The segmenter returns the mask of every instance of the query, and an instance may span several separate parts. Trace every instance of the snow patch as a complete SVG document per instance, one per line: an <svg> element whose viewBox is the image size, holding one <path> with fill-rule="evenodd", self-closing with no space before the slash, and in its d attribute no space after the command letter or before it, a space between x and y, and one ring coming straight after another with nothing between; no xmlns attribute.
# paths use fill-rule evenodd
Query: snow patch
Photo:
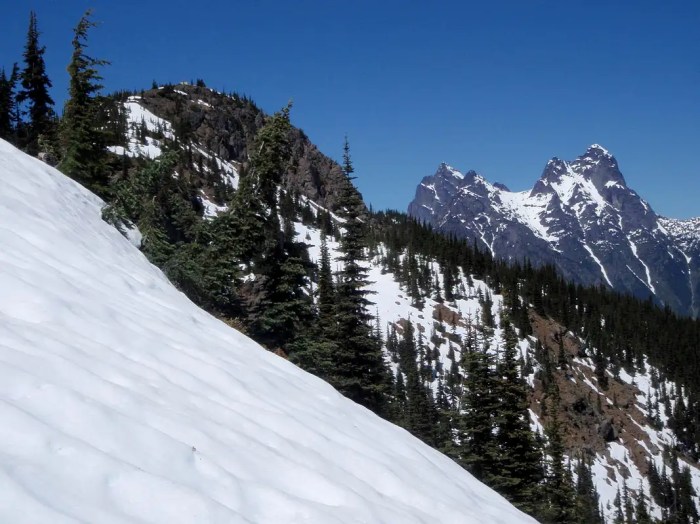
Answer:
<svg viewBox="0 0 700 524"><path fill-rule="evenodd" d="M0 521L16 523L101 522L197 522L314 523L399 522L403 523L534 522L447 458L400 429L339 395L332 387L274 355L193 305L126 239L100 218L103 201L63 175L0 140L0 167L5 188L0 194L0 333L0 410L3 422L0 438L1 484L6 504L0 504Z"/></svg>

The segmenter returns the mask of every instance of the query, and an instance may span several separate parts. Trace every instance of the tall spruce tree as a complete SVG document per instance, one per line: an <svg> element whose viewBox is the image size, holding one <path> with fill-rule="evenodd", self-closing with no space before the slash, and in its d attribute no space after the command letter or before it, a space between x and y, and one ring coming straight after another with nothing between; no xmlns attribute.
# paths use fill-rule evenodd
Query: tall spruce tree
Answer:
<svg viewBox="0 0 700 524"><path fill-rule="evenodd" d="M461 444L459 462L478 479L489 484L497 473L497 465L498 451L494 433L495 425L495 416L500 406L500 402L496 395L496 382L492 355L488 353L488 343L484 340L481 344L477 343L472 347L464 347L462 355L462 364L465 374L465 378L461 402L460 416L457 423L458 439Z"/></svg>
<svg viewBox="0 0 700 524"><path fill-rule="evenodd" d="M537 514L546 522L568 523L577 521L577 516L575 492L570 472L567 466L564 451L564 446L558 414L560 409L558 391L555 384L555 392L552 405L549 409L552 414L547 430L548 444L546 450L548 457L547 470L544 487L545 503Z"/></svg>
<svg viewBox="0 0 700 524"><path fill-rule="evenodd" d="M103 113L100 108L100 101L98 94L102 87L98 68L107 64L107 61L90 57L86 54L88 31L97 24L90 19L91 11L87 10L74 29L72 58L67 68L70 77L69 98L65 104L61 133L63 153L63 159L59 167L67 175L84 184L99 194L105 194L108 182L108 173L105 167L106 157L106 149Z"/></svg>
<svg viewBox="0 0 700 524"><path fill-rule="evenodd" d="M366 212L362 199L352 184L354 170L351 161L347 138L344 145L343 170L344 177L339 208L336 212L342 220L343 233L340 239L340 260L343 264L336 290L336 304L335 315L337 330L337 349L334 355L334 372L333 383L344 395L378 413L384 414L388 381L388 373L379 343L372 334L372 318L368 307L373 303L366 297L371 293L368 289L367 263Z"/></svg>
<svg viewBox="0 0 700 524"><path fill-rule="evenodd" d="M324 330L330 333L335 332L335 321L334 317L335 301L335 292L331 267L330 254L327 242L327 235L322 230L321 235L320 257L318 272L317 301L317 306L319 321Z"/></svg>
<svg viewBox="0 0 700 524"><path fill-rule="evenodd" d="M264 266L257 266L265 271L260 277L260 294L255 308L250 312L255 315L252 325L253 332L271 348L279 348L289 352L289 344L293 343L309 327L312 317L311 302L307 292L310 267L306 245L295 240L295 231L291 221L286 221L283 230L283 238L267 253Z"/></svg>
<svg viewBox="0 0 700 524"><path fill-rule="evenodd" d="M539 485L543 478L543 472L540 464L541 456L536 447L534 438L530 428L526 385L521 376L518 367L517 344L517 334L505 314L502 319L504 347L501 359L497 366L496 395L500 400L500 407L496 414L496 442L498 446L498 463L491 486L521 509L531 514L535 511L538 505Z"/></svg>
<svg viewBox="0 0 700 524"><path fill-rule="evenodd" d="M35 155L39 152L39 137L50 140L55 131L56 118L53 108L54 102L49 93L52 84L46 72L46 68L44 59L45 47L39 44L39 33L37 23L37 18L35 12L31 10L24 54L24 66L20 74L21 88L17 95L17 101L21 104L27 103L28 122L22 129L20 145L30 154Z"/></svg>
<svg viewBox="0 0 700 524"><path fill-rule="evenodd" d="M19 117L15 91L19 75L19 69L17 64L15 63L9 76L7 76L4 67L0 72L0 138L16 143L16 128Z"/></svg>
<svg viewBox="0 0 700 524"><path fill-rule="evenodd" d="M301 336L289 346L290 352L290 359L304 369L328 381L332 379L333 371L332 357L336 350L336 330L334 313L335 303L335 294L330 263L330 256L326 236L322 230L321 235L321 258L317 269L318 279L315 308L316 322Z"/></svg>
<svg viewBox="0 0 700 524"><path fill-rule="evenodd" d="M249 265L255 277L244 292L248 308L248 320L251 334L270 348L280 348L290 351L290 347L309 324L312 316L310 299L306 290L310 268L306 245L297 241L292 221L285 220L283 226L280 221L277 193L282 177L289 165L291 153L289 141L291 103L273 116L257 134L250 172L242 178L232 211L237 215L240 227L241 261Z"/></svg>
<svg viewBox="0 0 700 524"><path fill-rule="evenodd" d="M576 507L577 517L580 522L587 524L605 524L599 508L600 504L599 496L594 483L591 468L591 462L589 457L584 455L580 457L575 467L576 477Z"/></svg>

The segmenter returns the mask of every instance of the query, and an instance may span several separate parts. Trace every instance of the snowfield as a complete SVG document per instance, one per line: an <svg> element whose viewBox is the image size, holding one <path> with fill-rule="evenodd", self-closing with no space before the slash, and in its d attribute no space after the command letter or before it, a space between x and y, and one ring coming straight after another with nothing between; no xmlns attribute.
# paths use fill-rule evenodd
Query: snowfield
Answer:
<svg viewBox="0 0 700 524"><path fill-rule="evenodd" d="M269 352L193 305L125 238L100 219L101 201L78 184L0 140L0 337L0 522L19 523L297 523L503 523L534 522L452 462L405 432L339 395L332 387Z"/></svg>

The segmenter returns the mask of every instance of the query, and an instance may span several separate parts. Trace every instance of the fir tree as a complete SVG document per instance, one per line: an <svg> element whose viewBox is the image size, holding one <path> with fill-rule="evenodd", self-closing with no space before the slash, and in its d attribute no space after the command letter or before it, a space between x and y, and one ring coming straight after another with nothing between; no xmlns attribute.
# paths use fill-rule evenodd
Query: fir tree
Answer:
<svg viewBox="0 0 700 524"><path fill-rule="evenodd" d="M320 258L318 274L317 298L319 322L327 332L332 333L335 331L334 311L335 307L335 292L331 268L330 255L328 247L326 234L322 230L321 235Z"/></svg>
<svg viewBox="0 0 700 524"><path fill-rule="evenodd" d="M653 522L648 510L647 498L644 492L643 486L643 482L644 481L640 480L639 490L636 496L636 501L634 510L635 514L635 520L636 524L651 524Z"/></svg>
<svg viewBox="0 0 700 524"><path fill-rule="evenodd" d="M55 113L53 109L54 102L49 93L52 84L46 72L46 68L44 59L45 47L40 45L36 14L31 10L27 36L27 40L24 53L24 67L19 76L21 83L21 89L17 95L17 100L20 104L27 102L27 113L29 120L24 130L21 145L31 154L36 155L39 151L39 138L43 136L47 138L53 135L55 124Z"/></svg>
<svg viewBox="0 0 700 524"><path fill-rule="evenodd" d="M547 429L548 444L546 450L548 457L547 473L545 480L544 491L547 501L542 513L543 520L550 522L564 523L576 521L575 493L570 474L565 461L564 446L561 434L561 428L558 418L559 405L557 399L559 395L555 394L553 404L550 408L552 414L550 423Z"/></svg>
<svg viewBox="0 0 700 524"><path fill-rule="evenodd" d="M599 509L600 503L599 496L593 480L590 461L586 456L581 456L578 461L575 468L576 476L576 512L578 521L587 524L603 524L603 518L600 513Z"/></svg>
<svg viewBox="0 0 700 524"><path fill-rule="evenodd" d="M496 388L492 358L488 352L487 345L482 348L475 347L463 352L462 357L462 364L465 374L465 379L461 403L461 411L458 423L458 439L461 444L461 452L459 460L476 478L489 484L497 471L497 461L498 451L494 433L495 421L495 415L499 409L500 405L495 393Z"/></svg>
<svg viewBox="0 0 700 524"><path fill-rule="evenodd" d="M540 466L540 456L535 447L535 443L530 428L526 386L519 372L517 364L517 335L506 316L502 317L504 348L501 360L497 367L498 376L495 385L496 389L495 394L500 400L500 408L496 415L496 441L499 450L497 472L494 476L491 486L505 496L518 507L529 513L533 513L538 505L537 497L540 492L538 486L544 476Z"/></svg>
<svg viewBox="0 0 700 524"><path fill-rule="evenodd" d="M265 316L270 319L272 328L282 347L286 344L297 342L301 338L308 341L309 328L313 317L312 303L308 293L309 277L312 267L308 257L308 253L306 244L295 239L296 235L292 221L285 221L283 232L282 252L279 267L279 278L273 282L274 286L271 293L272 303ZM327 362L331 355L325 354L323 360ZM315 340L322 341L321 337L314 337Z"/></svg>
<svg viewBox="0 0 700 524"><path fill-rule="evenodd" d="M67 69L70 77L69 98L65 105L62 123L63 159L59 167L64 173L84 184L99 194L104 194L107 186L106 151L104 124L97 95L103 86L99 83L102 79L97 68L106 65L108 61L92 58L86 54L88 30L97 24L89 19L92 11L88 10L76 25L72 42L73 50L72 57Z"/></svg>
<svg viewBox="0 0 700 524"><path fill-rule="evenodd" d="M361 197L352 184L352 174L354 170L351 162L347 138L344 147L343 170L344 177L339 208L336 212L342 220L343 233L340 239L340 260L343 264L336 290L336 303L335 316L337 328L337 349L334 355L334 384L344 395L376 412L380 413L384 411L388 373L383 358L380 346L372 335L371 316L368 309L372 302L366 297L369 293L366 263L366 212Z"/></svg>
<svg viewBox="0 0 700 524"><path fill-rule="evenodd" d="M435 424L437 415L431 393L423 385L417 365L417 349L412 322L408 321L404 324L403 336L398 349L400 364L406 375L406 381L405 390L406 396L405 411L402 417L404 427L417 437L429 444L434 445L434 436Z"/></svg>
<svg viewBox="0 0 700 524"><path fill-rule="evenodd" d="M269 347L283 347L295 342L299 333L311 322L311 303L305 291L310 267L306 245L295 240L296 234L291 220L286 220L282 229L278 211L277 191L290 160L289 134L291 127L289 116L291 103L283 109L272 116L256 137L255 153L251 159L251 172L241 182L234 207L241 226L241 243L246 249L241 254L244 261L248 260L255 275L247 291L247 301L250 329L255 338Z"/></svg>
<svg viewBox="0 0 700 524"><path fill-rule="evenodd" d="M17 138L16 134L17 130L16 128L18 120L18 110L15 91L19 75L19 70L17 64L15 63L12 70L8 78L4 69L0 70L0 138L7 140L11 142L15 142Z"/></svg>

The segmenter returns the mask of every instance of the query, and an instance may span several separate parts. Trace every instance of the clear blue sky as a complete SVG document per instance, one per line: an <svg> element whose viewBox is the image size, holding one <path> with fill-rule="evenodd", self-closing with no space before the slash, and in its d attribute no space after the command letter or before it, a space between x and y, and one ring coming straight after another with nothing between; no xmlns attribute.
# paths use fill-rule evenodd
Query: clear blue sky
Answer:
<svg viewBox="0 0 700 524"><path fill-rule="evenodd" d="M86 8L91 6L102 25L90 34L92 55L113 61L104 71L106 89L148 88L154 79L161 83L203 78L210 87L247 93L270 113L294 99L292 118L328 156L340 158L344 134L349 136L360 189L377 210L388 207L405 210L422 176L432 174L441 160L463 170L475 169L491 181L499 181L518 191L532 186L550 157L575 158L591 143L601 143L615 155L628 182L662 214L678 217L700 216L700 1L523 0L482 2L383 0L270 0L223 1L5 0L0 33L0 66L21 59L30 8L36 10L56 102L65 99L71 30Z"/></svg>

